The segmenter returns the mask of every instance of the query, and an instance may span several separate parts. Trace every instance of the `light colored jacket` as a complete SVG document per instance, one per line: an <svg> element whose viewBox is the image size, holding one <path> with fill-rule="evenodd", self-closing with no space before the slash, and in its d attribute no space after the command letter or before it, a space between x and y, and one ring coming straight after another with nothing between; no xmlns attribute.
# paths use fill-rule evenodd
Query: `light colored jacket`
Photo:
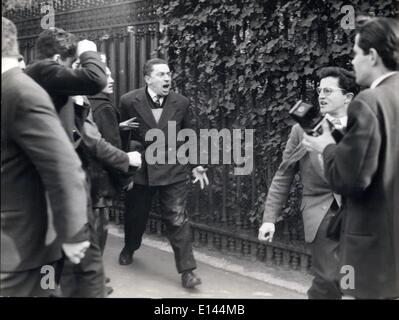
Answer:
<svg viewBox="0 0 399 320"><path fill-rule="evenodd" d="M301 210L303 218L305 238L305 242L312 242L316 235L322 220L329 209L334 199L334 194L325 178L321 160L318 154L306 151L301 143L304 131L297 123L292 129L283 154L283 160L278 169L273 179L268 191L263 218L263 222L270 222L275 223L280 215L283 207L286 203L294 176L298 169L298 163L303 187L303 192L301 206Z"/></svg>

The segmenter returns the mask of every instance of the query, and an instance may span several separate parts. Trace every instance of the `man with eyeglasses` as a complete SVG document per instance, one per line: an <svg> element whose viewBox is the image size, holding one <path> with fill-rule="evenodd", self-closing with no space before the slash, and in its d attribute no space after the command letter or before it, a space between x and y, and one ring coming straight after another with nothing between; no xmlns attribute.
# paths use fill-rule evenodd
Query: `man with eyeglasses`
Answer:
<svg viewBox="0 0 399 320"><path fill-rule="evenodd" d="M342 297L337 280L338 255L337 257L338 242L327 237L327 228L331 219L339 209L341 204L341 197L333 192L324 176L324 170L318 153L308 152L301 143L305 131L296 123L292 129L283 154L283 160L276 173L269 189L266 201L262 224L259 230L258 240L271 242L275 231L275 224L278 220L283 208L286 203L295 174L299 171L301 175L301 180L303 187L301 210L303 217L305 237L305 241L309 244L312 256L312 270L315 275L311 286L307 293L309 299L338 299ZM358 90L352 73L342 68L334 67L327 67L320 70L320 83L317 89L320 110L337 128L342 130L346 126L347 118L347 107Z"/></svg>
<svg viewBox="0 0 399 320"><path fill-rule="evenodd" d="M345 196L345 201L340 239L340 266L351 266L354 272L353 285L344 288L344 294L361 299L390 299L399 298L399 124L399 25L398 19L376 17L357 24L358 28L353 49L354 55L352 62L356 75L356 82L360 85L370 88L363 91L353 100L348 109L348 125L346 134L340 142L336 144L328 128L318 137L305 136L303 143L307 149L321 154L324 161L325 175L333 190Z"/></svg>

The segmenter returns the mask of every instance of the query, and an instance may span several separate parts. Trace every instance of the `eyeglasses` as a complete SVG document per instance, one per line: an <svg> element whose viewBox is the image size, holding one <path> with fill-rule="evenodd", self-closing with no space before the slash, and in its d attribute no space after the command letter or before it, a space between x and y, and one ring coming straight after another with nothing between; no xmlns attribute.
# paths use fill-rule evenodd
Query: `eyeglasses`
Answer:
<svg viewBox="0 0 399 320"><path fill-rule="evenodd" d="M327 96L331 95L334 91L338 90L345 91L344 89L339 88L335 87L337 88L326 87L322 88L318 87L316 89L318 95L320 95L321 92L323 92L325 96Z"/></svg>

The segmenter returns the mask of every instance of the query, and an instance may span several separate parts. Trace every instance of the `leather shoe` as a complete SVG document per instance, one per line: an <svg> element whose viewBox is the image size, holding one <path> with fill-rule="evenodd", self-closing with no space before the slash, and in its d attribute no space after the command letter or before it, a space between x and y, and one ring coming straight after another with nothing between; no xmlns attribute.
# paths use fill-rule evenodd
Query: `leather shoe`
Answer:
<svg viewBox="0 0 399 320"><path fill-rule="evenodd" d="M128 248L124 247L121 252L119 258L119 264L122 265L128 265L132 263L133 261L133 253L131 253L126 249Z"/></svg>
<svg viewBox="0 0 399 320"><path fill-rule="evenodd" d="M202 283L200 278L195 275L192 271L185 271L187 272L183 272L181 277L182 281L182 286L185 288L193 288L198 285Z"/></svg>
<svg viewBox="0 0 399 320"><path fill-rule="evenodd" d="M109 277L105 277L105 283L109 283L110 282L110 278Z"/></svg>

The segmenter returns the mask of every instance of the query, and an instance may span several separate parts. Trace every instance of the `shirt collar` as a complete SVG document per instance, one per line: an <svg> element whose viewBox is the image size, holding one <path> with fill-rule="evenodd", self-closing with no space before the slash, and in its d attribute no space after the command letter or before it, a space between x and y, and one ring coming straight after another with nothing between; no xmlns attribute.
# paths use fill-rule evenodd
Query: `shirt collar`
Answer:
<svg viewBox="0 0 399 320"><path fill-rule="evenodd" d="M347 126L348 116L345 116L337 118L340 120L341 124L341 126L336 129L341 129L346 127ZM329 114L326 114L327 119L332 120L330 119L335 118Z"/></svg>
<svg viewBox="0 0 399 320"><path fill-rule="evenodd" d="M374 80L370 86L371 89L376 88L382 81L391 76L397 73L397 71L393 71L388 73L387 73L381 76Z"/></svg>
<svg viewBox="0 0 399 320"><path fill-rule="evenodd" d="M155 102L155 101L157 97L157 95L151 88L147 87L148 92L152 100ZM159 102L162 104L164 97L159 97Z"/></svg>

